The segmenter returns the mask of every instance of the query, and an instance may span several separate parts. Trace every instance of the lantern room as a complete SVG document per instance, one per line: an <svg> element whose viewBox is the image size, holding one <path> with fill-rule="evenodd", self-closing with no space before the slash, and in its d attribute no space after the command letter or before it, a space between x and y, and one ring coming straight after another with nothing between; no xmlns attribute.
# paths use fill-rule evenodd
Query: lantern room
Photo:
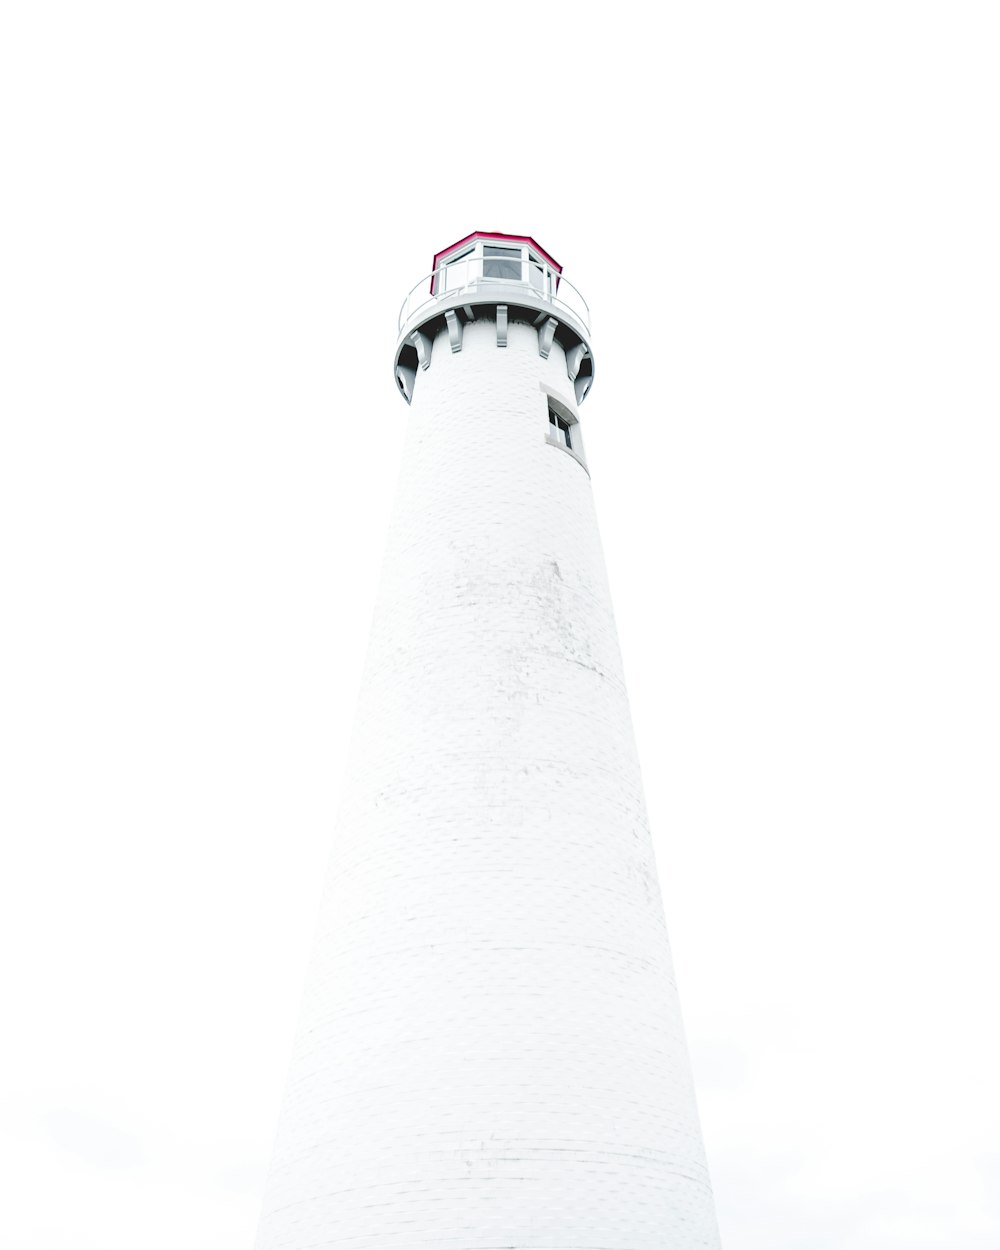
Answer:
<svg viewBox="0 0 1000 1250"><path fill-rule="evenodd" d="M431 291L436 297L483 281L526 284L541 295L551 297L557 295L562 267L530 237L487 232L474 232L434 256Z"/></svg>

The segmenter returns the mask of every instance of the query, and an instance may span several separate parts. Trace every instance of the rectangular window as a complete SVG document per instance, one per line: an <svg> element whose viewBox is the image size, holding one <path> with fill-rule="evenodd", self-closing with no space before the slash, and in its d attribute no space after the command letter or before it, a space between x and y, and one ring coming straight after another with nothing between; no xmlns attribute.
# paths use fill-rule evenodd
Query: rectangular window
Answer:
<svg viewBox="0 0 1000 1250"><path fill-rule="evenodd" d="M589 476L584 453L584 442L578 418L568 403L550 394L547 387L540 383L540 387L546 398L547 425L545 429L545 444L563 450L576 460Z"/></svg>
<svg viewBox="0 0 1000 1250"><path fill-rule="evenodd" d="M507 248L489 245L484 245L483 278L521 280L521 250L516 248Z"/></svg>
<svg viewBox="0 0 1000 1250"><path fill-rule="evenodd" d="M567 448L572 450L571 424L554 411L550 405L549 410L549 421L557 441Z"/></svg>

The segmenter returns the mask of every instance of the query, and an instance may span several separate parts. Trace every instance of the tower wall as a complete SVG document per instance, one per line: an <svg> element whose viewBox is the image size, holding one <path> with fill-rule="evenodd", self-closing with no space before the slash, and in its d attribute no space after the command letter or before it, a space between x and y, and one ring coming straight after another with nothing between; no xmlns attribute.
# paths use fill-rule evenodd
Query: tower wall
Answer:
<svg viewBox="0 0 1000 1250"><path fill-rule="evenodd" d="M446 331L434 340L431 365L416 378L401 475L359 705L352 759L257 1244L258 1250L502 1250L686 1250L719 1246L588 473L570 454L550 443L546 390L577 411L560 345L542 360L534 327L513 321L502 349L491 319L466 324L460 352L452 353Z"/></svg>

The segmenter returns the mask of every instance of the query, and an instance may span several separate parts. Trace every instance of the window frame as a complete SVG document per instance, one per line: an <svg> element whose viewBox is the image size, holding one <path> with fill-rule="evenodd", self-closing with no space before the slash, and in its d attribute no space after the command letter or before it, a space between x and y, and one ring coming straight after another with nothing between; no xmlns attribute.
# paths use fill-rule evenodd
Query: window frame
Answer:
<svg viewBox="0 0 1000 1250"><path fill-rule="evenodd" d="M546 400L545 417L545 442L572 457L582 467L589 477L589 470L586 461L579 417L575 409L566 399L552 391L544 384L540 383L540 388ZM554 414L556 421L565 425L568 442L564 441L551 419Z"/></svg>
<svg viewBox="0 0 1000 1250"><path fill-rule="evenodd" d="M492 241L488 242L483 240L481 244L481 273L483 282L493 282L497 281L525 283L526 246L517 244L509 245ZM486 267L490 263L517 265L519 273L517 277L486 273Z"/></svg>
<svg viewBox="0 0 1000 1250"><path fill-rule="evenodd" d="M470 257L474 263L476 248L474 244L460 251L442 263L440 276L443 280L442 292L460 290L469 285L475 280L474 273L474 264L469 264ZM450 269L454 265L461 265L461 276L466 280L453 287L449 283ZM458 278L458 270L455 277Z"/></svg>
<svg viewBox="0 0 1000 1250"><path fill-rule="evenodd" d="M550 432L550 438L554 438L569 450L574 450L571 434L573 425L577 423L567 421L553 406L551 402L547 406L550 426L556 431L554 435Z"/></svg>

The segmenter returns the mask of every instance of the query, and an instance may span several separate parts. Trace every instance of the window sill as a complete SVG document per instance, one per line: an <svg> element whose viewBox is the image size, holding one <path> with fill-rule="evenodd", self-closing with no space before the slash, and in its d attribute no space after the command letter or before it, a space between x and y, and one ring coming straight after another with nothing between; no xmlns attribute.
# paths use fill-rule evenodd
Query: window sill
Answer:
<svg viewBox="0 0 1000 1250"><path fill-rule="evenodd" d="M557 438L547 434L545 440L548 445L566 454L576 461L583 469L589 478L589 470L582 455L572 448L566 447L564 443L558 440Z"/></svg>

